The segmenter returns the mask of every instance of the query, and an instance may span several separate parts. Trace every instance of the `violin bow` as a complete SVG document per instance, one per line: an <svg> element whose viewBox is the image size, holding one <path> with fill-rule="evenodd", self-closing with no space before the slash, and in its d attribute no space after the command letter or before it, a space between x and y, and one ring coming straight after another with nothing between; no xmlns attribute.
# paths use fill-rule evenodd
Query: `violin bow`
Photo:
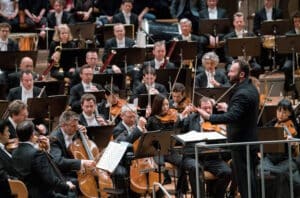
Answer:
<svg viewBox="0 0 300 198"><path fill-rule="evenodd" d="M113 90L112 92L113 86L113 74L111 77L110 86L110 90L109 91L112 98ZM110 104L109 111L109 121L113 122L114 120L112 117L111 112L112 104Z"/></svg>
<svg viewBox="0 0 300 198"><path fill-rule="evenodd" d="M194 102L195 96L194 97L195 94L195 87L196 75L197 71L196 73L197 65L197 61L198 57L197 54L195 58L195 62L194 71L195 73L193 81L193 85L192 96L192 101L191 102L194 106Z"/></svg>
<svg viewBox="0 0 300 198"><path fill-rule="evenodd" d="M272 83L267 95L265 99L262 107L260 112L258 116L257 125L259 123L259 119L260 120L265 107L267 100L267 98L269 98L271 94L272 90L274 86L274 83Z"/></svg>
<svg viewBox="0 0 300 198"><path fill-rule="evenodd" d="M231 87L226 90L216 101L215 104L219 103L233 88L238 84L236 83L234 83Z"/></svg>

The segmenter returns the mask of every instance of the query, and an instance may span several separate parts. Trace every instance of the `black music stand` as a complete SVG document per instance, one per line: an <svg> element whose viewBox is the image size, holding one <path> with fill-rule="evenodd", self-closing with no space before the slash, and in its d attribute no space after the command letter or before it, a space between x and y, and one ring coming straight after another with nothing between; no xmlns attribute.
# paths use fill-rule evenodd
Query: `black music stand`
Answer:
<svg viewBox="0 0 300 198"><path fill-rule="evenodd" d="M173 143L176 143L171 139L171 135L172 136L179 133L179 129L175 129L173 130L169 130L159 131L161 130L155 131L148 131L147 133L143 133L141 137L140 138L138 146L136 151L135 152L135 158L140 158L157 156L160 157L161 155L165 155L169 154L170 148L173 147ZM160 175L161 172L161 168L159 164L158 169L159 175ZM160 176L159 177L159 183L161 183L161 176Z"/></svg>
<svg viewBox="0 0 300 198"><path fill-rule="evenodd" d="M69 27L71 31L73 38L76 39L80 40L82 39L94 41L95 27L96 25L93 23L78 23L74 24L68 24Z"/></svg>
<svg viewBox="0 0 300 198"><path fill-rule="evenodd" d="M95 142L100 151L102 151L107 146L111 139L112 135L113 128L116 126L88 126L86 127L87 131L87 134L89 138Z"/></svg>
<svg viewBox="0 0 300 198"><path fill-rule="evenodd" d="M101 91L89 92L85 92L86 95L87 93L90 94L94 95L96 99L96 103L100 103L104 98L105 100L105 90L99 90Z"/></svg>
<svg viewBox="0 0 300 198"><path fill-rule="evenodd" d="M69 58L70 59L74 60L75 64L78 64L73 66L80 67L85 64L86 64L86 53L92 49L87 49L67 48L63 48L61 51L61 58L60 62L64 67L65 63L69 63L70 62ZM71 67L70 65L69 67Z"/></svg>
<svg viewBox="0 0 300 198"><path fill-rule="evenodd" d="M246 37L242 38L231 38L227 40L228 54L233 57L243 56L243 57L247 58L247 56L252 56L252 57L256 56L260 56L260 52L261 50L260 45L261 47L261 42L260 38L256 37Z"/></svg>
<svg viewBox="0 0 300 198"><path fill-rule="evenodd" d="M296 58L296 53L299 53L300 51L300 36L298 35L287 35L289 36L276 37L277 49L279 54L292 54L292 68L293 80L291 85L289 85L292 89L294 92L294 97L295 99L299 97L299 94L295 84L295 70L297 66L296 63L295 56Z"/></svg>
<svg viewBox="0 0 300 198"><path fill-rule="evenodd" d="M264 35L282 35L289 31L291 24L289 20L283 19L278 19L280 20L267 21L263 21L261 24L261 33Z"/></svg>
<svg viewBox="0 0 300 198"><path fill-rule="evenodd" d="M49 110L50 113L48 114L52 117L56 117L60 116L63 111L65 111L66 108L68 104L68 96L64 95L54 95L52 96L48 96L48 100Z"/></svg>
<svg viewBox="0 0 300 198"><path fill-rule="evenodd" d="M276 116L277 105L265 105L264 110L261 117L261 123L263 127L266 123L267 123L271 121L273 118L274 120L275 114Z"/></svg>
<svg viewBox="0 0 300 198"><path fill-rule="evenodd" d="M3 82L0 83L0 100L6 100L7 99L8 85L8 83L7 85L4 78ZM5 74L0 74L0 76L3 75Z"/></svg>
<svg viewBox="0 0 300 198"><path fill-rule="evenodd" d="M3 119L7 119L8 113L7 109L9 104L10 103L6 100L0 100L0 117Z"/></svg>
<svg viewBox="0 0 300 198"><path fill-rule="evenodd" d="M223 34L228 32L230 27L230 20L227 18L223 18L225 19L199 19L199 34L209 34L214 36L215 38L219 33L223 33Z"/></svg>
<svg viewBox="0 0 300 198"><path fill-rule="evenodd" d="M45 90L47 96L56 95L58 95L63 94L62 89L63 91L62 86L63 88L64 84L62 81L51 80L47 80L49 81L36 81L34 82L34 86L41 88L46 87Z"/></svg>
<svg viewBox="0 0 300 198"><path fill-rule="evenodd" d="M18 66L20 63L22 58L26 56L32 58L34 65L35 65L37 58L37 51L27 51L9 52L2 52L1 50L0 55L0 63L1 69L7 70L10 71L17 71Z"/></svg>
<svg viewBox="0 0 300 198"><path fill-rule="evenodd" d="M28 118L47 118L49 117L48 104L48 99L46 98L28 98L27 102L28 108Z"/></svg>
<svg viewBox="0 0 300 198"><path fill-rule="evenodd" d="M113 83L120 89L125 89L125 75L123 74L94 74L93 81L93 82L99 84L103 87L111 83L111 78L113 78Z"/></svg>
<svg viewBox="0 0 300 198"><path fill-rule="evenodd" d="M259 141L269 141L282 140L286 139L284 137L284 129L281 127L261 127L263 128L258 128L258 137ZM284 143L279 143L281 144L276 143L278 144L267 144L263 145L264 153L285 153L285 148Z"/></svg>
<svg viewBox="0 0 300 198"><path fill-rule="evenodd" d="M194 105L200 105L196 103L198 103L200 98L204 97L208 97L213 99L216 100L222 95L230 88L228 87L219 87L217 88L195 88L194 99L195 97L196 104ZM230 98L230 93L229 93L224 97L222 98L220 102L224 102L228 103Z"/></svg>
<svg viewBox="0 0 300 198"><path fill-rule="evenodd" d="M114 64L119 66L124 65L124 70L126 74L127 72L127 66L130 65L139 64L144 62L145 61L145 57L146 49L144 48L114 48L112 49L116 51L116 53L112 59L111 63L109 64L113 65ZM122 63L124 64L121 64Z"/></svg>
<svg viewBox="0 0 300 198"><path fill-rule="evenodd" d="M194 60L197 54L198 49L198 43L196 42L178 41L177 41L173 52L170 58L171 61L174 62L180 62L183 60ZM168 49L170 46L169 45L168 43Z"/></svg>

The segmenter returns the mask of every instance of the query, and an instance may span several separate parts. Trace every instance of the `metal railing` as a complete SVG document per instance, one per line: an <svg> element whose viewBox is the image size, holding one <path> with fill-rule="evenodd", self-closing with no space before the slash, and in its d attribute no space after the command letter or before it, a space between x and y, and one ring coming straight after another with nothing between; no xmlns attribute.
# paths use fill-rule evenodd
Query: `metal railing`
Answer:
<svg viewBox="0 0 300 198"><path fill-rule="evenodd" d="M247 171L248 197L251 197L251 190L250 169L250 146L253 145L259 145L259 151L261 154L260 164L261 188L261 198L265 198L265 190L264 171L262 162L263 160L264 147L262 146L265 144L278 144L287 143L288 145L288 153L289 175L289 182L291 198L294 198L293 187L292 156L292 150L291 152L292 143L296 142L300 143L300 139L292 139L291 140L287 140L265 141L260 141L246 142L230 143L210 144L206 144L202 142L195 145L195 156L196 166L195 164L196 170L196 177L199 178L200 171L199 170L199 150L205 148L205 149L212 148L228 147L241 146L245 146L246 148ZM201 193L200 192L200 183L199 179L196 180L197 190L197 198L200 198Z"/></svg>

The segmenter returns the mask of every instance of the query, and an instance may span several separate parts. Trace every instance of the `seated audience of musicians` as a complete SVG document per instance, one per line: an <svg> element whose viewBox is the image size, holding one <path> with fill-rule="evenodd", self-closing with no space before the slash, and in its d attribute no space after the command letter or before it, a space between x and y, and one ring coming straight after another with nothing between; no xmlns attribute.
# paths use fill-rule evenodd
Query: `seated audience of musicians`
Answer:
<svg viewBox="0 0 300 198"><path fill-rule="evenodd" d="M143 78L142 83L133 89L133 94L134 94L133 98L137 98L139 94L146 94L155 95L160 93L164 95L166 95L168 94L167 90L164 85L163 85L159 83L155 82L156 78L156 73L155 69L151 66L148 66L143 69Z"/></svg>
<svg viewBox="0 0 300 198"><path fill-rule="evenodd" d="M105 119L100 115L99 114L97 109L97 104L96 99L94 95L89 93L87 94L83 94L81 97L81 107L82 111L79 116L79 122L84 126L100 126L107 125L107 123Z"/></svg>
<svg viewBox="0 0 300 198"><path fill-rule="evenodd" d="M122 106L126 104L127 103L126 100L120 98L120 89L115 85L107 85L104 87L105 91L105 99L98 103L98 109L99 115L101 115L106 121L107 119L109 123L114 124L118 124L121 120L120 115Z"/></svg>
<svg viewBox="0 0 300 198"><path fill-rule="evenodd" d="M122 120L114 127L113 132L113 137L115 141L120 142L127 142L132 144L140 137L142 133L146 132L146 119L142 117L137 118L137 111L136 107L132 104L126 104L121 107L121 114L120 116ZM112 174L111 176L116 188L123 190L122 193L123 197L127 194L128 197L134 197L135 193L131 190L129 185L130 181L128 181L130 175L129 171L128 162L129 159L127 159L124 156L120 163Z"/></svg>
<svg viewBox="0 0 300 198"><path fill-rule="evenodd" d="M186 90L185 86L181 83L176 82L171 92L172 97L170 101L170 108L174 108L175 109L180 113L189 105L190 105L191 101L189 97L186 96Z"/></svg>
<svg viewBox="0 0 300 198"><path fill-rule="evenodd" d="M203 9L199 12L199 19L223 19L228 18L227 13L227 11L225 9L218 7L218 0L206 0L206 3L207 7ZM212 33L207 34L203 35L206 37L206 41L205 45L204 52L207 52L211 50L212 49L216 49L216 52L222 61L223 61L224 57L224 51L223 47L220 46L220 43L223 39L224 34L226 34L226 32L217 32L217 35L212 35ZM199 27L200 30L203 27Z"/></svg>
<svg viewBox="0 0 300 198"><path fill-rule="evenodd" d="M76 48L76 46L74 42L73 43L73 38L69 28L66 24L62 24L57 26L56 30L53 37L53 40L50 45L49 49L49 53L48 60L50 64L54 64L52 68L51 69L51 76L59 80L63 80L65 76L71 78L75 70L75 57L61 57L62 50L66 48Z"/></svg>
<svg viewBox="0 0 300 198"><path fill-rule="evenodd" d="M290 54L286 56L285 61L281 69L280 67L280 70L284 72L285 77L284 88L285 91L290 91L294 89L294 90L296 93L295 98L298 98L297 94L298 96L297 90L295 86L295 84L293 84L294 75L293 72L293 56L294 55ZM291 35L300 35L300 11L297 11L292 17L292 20L293 28L285 34L288 36ZM297 52L294 58L294 64L296 70L298 68L296 68L299 62L299 57Z"/></svg>
<svg viewBox="0 0 300 198"><path fill-rule="evenodd" d="M93 4L94 4L92 0L87 0L85 1L73 1L74 5L74 11L73 11L75 16L76 22L92 22L94 20L93 13Z"/></svg>
<svg viewBox="0 0 300 198"><path fill-rule="evenodd" d="M210 196L214 197L223 198L225 194L228 185L231 179L231 170L227 163L223 160L219 153L214 154L205 156L200 154L200 160L202 164L204 171L208 171L217 177L217 180L213 181L212 188L208 188L211 189ZM205 122L201 116L197 111L198 108L203 110L212 115L214 105L212 99L204 97L199 100L199 106L194 108L194 112L190 114L187 118L184 119L183 127L183 131L188 132L194 130L200 132L205 132L214 131L221 132L219 125L213 125L209 122ZM206 178L201 178L204 179ZM205 189L200 189L203 190Z"/></svg>
<svg viewBox="0 0 300 198"><path fill-rule="evenodd" d="M270 174L276 177L276 181L266 188L267 197L290 197L289 182L287 175L289 171L290 166L288 160L288 153L287 151L284 153L275 153L265 154L262 161L263 169L266 174ZM267 123L266 126L283 127L286 139L299 138L300 136L299 126L296 120L295 113L293 109L292 103L287 99L282 99L277 106L276 114L276 118ZM295 158L299 153L299 144L299 142L292 143L292 154ZM292 158L291 165L293 176L298 169L297 165Z"/></svg>
<svg viewBox="0 0 300 198"><path fill-rule="evenodd" d="M203 55L202 60L202 64L204 69L205 70L201 69L195 80L195 87L204 88L227 87L230 86L228 78L225 73L224 70L218 69L216 69L217 66L219 62L219 58L215 52L208 52Z"/></svg>
<svg viewBox="0 0 300 198"><path fill-rule="evenodd" d="M4 1L4 0L0 2L0 21L3 22L10 24L12 28L12 32L17 32L15 31L19 30L19 20L18 16L19 10L19 2L18 0L8 1Z"/></svg>
<svg viewBox="0 0 300 198"><path fill-rule="evenodd" d="M10 153L6 150L6 146L9 142L9 137L10 135L7 121L3 120L0 120L0 192L1 196L6 197L14 197L12 196L11 195L11 191L8 183L8 179L10 179L19 178L20 176L16 169L12 165L12 157Z"/></svg>
<svg viewBox="0 0 300 198"><path fill-rule="evenodd" d="M20 1L20 10L24 10L25 16L25 22L27 26L31 28L38 27L46 26L47 20L46 16L45 15L49 7L48 5L48 1L46 0L34 1L36 0L22 0L24 1Z"/></svg>
<svg viewBox="0 0 300 198"><path fill-rule="evenodd" d="M21 71L20 78L20 86L13 88L10 89L8 95L7 99L8 101L12 101L17 99L21 100L25 103L27 103L28 98L42 97L46 97L46 94L44 90L35 86L34 85L33 74L31 71L27 70L23 71Z"/></svg>
<svg viewBox="0 0 300 198"><path fill-rule="evenodd" d="M19 139L19 145L17 149L13 152L12 157L13 165L20 174L22 180L25 184L27 188L30 197L36 198L41 197L55 197L58 195L56 193L67 195L68 191L75 189L75 185L70 181L66 181L62 178L58 174L53 166L50 161L51 160L47 153L46 153L49 148L49 140L44 136L38 136L35 132L35 128L33 123L29 121L24 121L19 123L16 129L17 134ZM43 142L46 147L44 148L37 148L39 142ZM45 151L41 150L45 148Z"/></svg>
<svg viewBox="0 0 300 198"><path fill-rule="evenodd" d="M224 40L227 41L228 39L235 38L251 37L255 36L254 34L246 31L245 28L245 24L244 15L242 12L238 12L233 15L233 22L234 30L224 36ZM255 57L249 57L251 56L243 57L245 56L237 57L233 57L228 54L228 44L225 48L225 57L227 65L226 67L228 72L234 59L240 58L243 59L247 58L246 59L245 61L249 62L249 64L251 68L251 75L257 78L259 78L259 74L263 71L260 70L262 70L261 66L257 63Z"/></svg>
<svg viewBox="0 0 300 198"><path fill-rule="evenodd" d="M114 33L114 37L105 41L104 50L102 58L102 62L105 63L108 58L112 55L112 52L111 51L115 48L131 48L136 43L132 39L125 36L125 29L124 24L118 23L119 24L115 24L113 28ZM115 73L121 73L120 66L125 63L123 63L123 62L116 65L112 65L112 68ZM131 68L127 68L129 69L126 71L130 72ZM116 71L119 70L118 72Z"/></svg>
<svg viewBox="0 0 300 198"><path fill-rule="evenodd" d="M98 84L92 82L93 78L93 69L89 65L85 65L80 68L80 74L81 82L73 86L70 91L69 105L71 106L72 110L78 113L82 112L81 108L81 104L80 99L81 101L81 96L86 92L99 92L102 88L102 86Z"/></svg>
<svg viewBox="0 0 300 198"><path fill-rule="evenodd" d="M138 18L137 14L136 14L132 12L133 4L133 0L122 0L121 8L120 12L114 15L113 15L112 19L112 23L132 24L134 25L134 32L137 32L138 30L139 25Z"/></svg>
<svg viewBox="0 0 300 198"><path fill-rule="evenodd" d="M56 130L52 131L50 137L55 141L51 141L51 145L50 152L53 157L54 162L57 164L65 178L70 180L75 183L77 183L77 174L73 171L83 171L86 169L90 169L95 168L95 162L92 160L78 159L74 159L68 150L69 146L74 143L76 139L80 138L78 132L79 131L86 133L86 128L78 123L78 119L79 120L78 116L75 112L71 111L65 111L60 115L59 122L59 126Z"/></svg>

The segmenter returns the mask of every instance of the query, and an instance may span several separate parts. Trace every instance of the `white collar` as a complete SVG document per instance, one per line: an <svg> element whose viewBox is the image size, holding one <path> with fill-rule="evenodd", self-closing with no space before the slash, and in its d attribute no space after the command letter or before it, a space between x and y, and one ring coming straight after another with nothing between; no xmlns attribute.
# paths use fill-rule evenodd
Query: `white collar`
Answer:
<svg viewBox="0 0 300 198"><path fill-rule="evenodd" d="M32 88L28 90L24 87L22 83L21 82L22 91L27 94L29 94L33 92L33 86Z"/></svg>
<svg viewBox="0 0 300 198"><path fill-rule="evenodd" d="M217 12L217 7L213 8L208 8L208 12Z"/></svg>
<svg viewBox="0 0 300 198"><path fill-rule="evenodd" d="M11 116L9 116L8 119L11 123L13 126L15 130L17 125L15 122L14 122Z"/></svg>
<svg viewBox="0 0 300 198"><path fill-rule="evenodd" d="M132 130L134 127L135 126L129 127L122 119L122 123L128 132L132 132Z"/></svg>

